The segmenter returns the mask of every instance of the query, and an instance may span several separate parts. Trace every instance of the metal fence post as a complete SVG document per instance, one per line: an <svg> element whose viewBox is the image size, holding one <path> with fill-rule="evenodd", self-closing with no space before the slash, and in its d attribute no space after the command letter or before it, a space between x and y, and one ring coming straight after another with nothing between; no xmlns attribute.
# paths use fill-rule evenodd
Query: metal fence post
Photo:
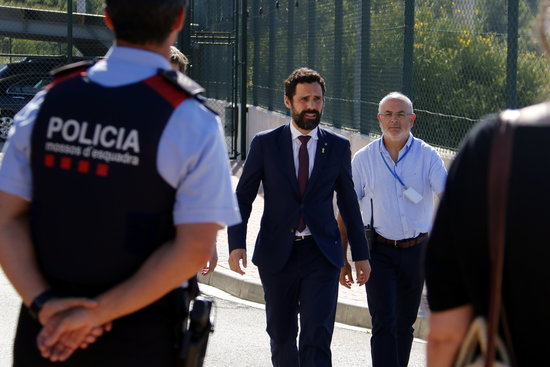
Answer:
<svg viewBox="0 0 550 367"><path fill-rule="evenodd" d="M403 93L412 99L413 61L414 28L415 18L414 20L415 12L415 0L405 0L404 23L403 69L402 82L402 87Z"/></svg>
<svg viewBox="0 0 550 367"><path fill-rule="evenodd" d="M275 72L276 66L275 61L278 55L276 55L276 10L274 2L270 2L273 3L267 8L269 19L268 23L269 25L269 43L268 50L269 54L268 63L268 68L269 72L268 74L267 83L270 88L268 90L268 108L273 111L274 107L274 92L273 85L275 85Z"/></svg>
<svg viewBox="0 0 550 367"><path fill-rule="evenodd" d="M518 0L508 0L508 25L507 36L508 34L507 42L508 46L507 51L506 84L506 108L517 108L517 75L518 53L518 27L519 9Z"/></svg>
<svg viewBox="0 0 550 367"><path fill-rule="evenodd" d="M333 84L333 91L332 95L335 97L332 104L332 122L335 127L339 127L342 125L339 118L342 116L342 103L340 99L342 95L342 64L343 42L343 1L335 1L334 32L335 36L334 51L334 78L332 82Z"/></svg>
<svg viewBox="0 0 550 367"><path fill-rule="evenodd" d="M247 139L246 140L247 123L247 84L248 80L247 71L247 37L248 39L247 28L248 21L247 12L248 7L247 4L247 0L242 0L241 13L241 82L240 115L241 149L241 157L244 161L246 157Z"/></svg>
<svg viewBox="0 0 550 367"><path fill-rule="evenodd" d="M67 52L68 63L72 62L72 58L73 38L73 19L72 0L67 0Z"/></svg>
<svg viewBox="0 0 550 367"><path fill-rule="evenodd" d="M191 46L191 42L192 22L193 16L192 12L194 8L193 0L189 0L187 9L186 10L186 16L185 25L182 31L179 33L177 41L178 46L182 53L191 57L192 53ZM187 72L191 75L192 67L193 67L192 62Z"/></svg>
<svg viewBox="0 0 550 367"><path fill-rule="evenodd" d="M226 115L229 108L231 111L231 133L232 147L229 158L236 158L240 149L239 142L240 121L239 116L239 101L242 105L243 101L239 99L241 91L240 76L241 66L242 60L240 47L243 46L241 42L241 11L240 6L242 5L240 0L233 0L233 29L234 45L232 48L234 63L233 61L232 76L230 86L231 106L225 108ZM244 102L246 105L246 100Z"/></svg>
<svg viewBox="0 0 550 367"><path fill-rule="evenodd" d="M286 71L285 75L287 75L293 70L294 66L294 45L295 41L294 36L294 19L295 5L294 0L288 0L288 21L287 44L287 62Z"/></svg>
<svg viewBox="0 0 550 367"><path fill-rule="evenodd" d="M318 28L317 30L315 19L316 21L316 11L315 0L309 0L308 7L308 36L307 40L308 58L307 60L308 64L307 66L312 69L315 69L316 59L317 55L316 48L316 40L315 38L318 33Z"/></svg>
<svg viewBox="0 0 550 367"><path fill-rule="evenodd" d="M366 103L369 99L369 75L370 59L371 37L371 0L362 0L361 17L362 21L361 26L361 93L360 121L371 121L370 113L371 107ZM365 127L361 122L361 133L368 133L370 130L368 122Z"/></svg>
<svg viewBox="0 0 550 367"><path fill-rule="evenodd" d="M259 8L260 8L258 0L253 0L253 4L252 8L253 14L252 26L253 42L254 49L253 50L253 64L252 79L253 83L252 96L252 104L256 106L259 105L258 96L258 88L260 72L260 36L259 25L260 21L258 20L259 14Z"/></svg>

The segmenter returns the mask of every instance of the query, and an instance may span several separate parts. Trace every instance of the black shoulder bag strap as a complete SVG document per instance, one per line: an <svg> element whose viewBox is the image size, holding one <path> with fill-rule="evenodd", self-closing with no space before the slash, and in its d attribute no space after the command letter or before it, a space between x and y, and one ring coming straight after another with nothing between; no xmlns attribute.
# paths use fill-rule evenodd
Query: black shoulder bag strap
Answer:
<svg viewBox="0 0 550 367"><path fill-rule="evenodd" d="M519 111L505 111L500 116L492 142L489 159L488 180L488 225L490 260L490 293L488 319L488 342L485 363L485 367L493 367L496 351L496 337L498 330L499 320L502 321L508 351L514 360L508 325L502 305L502 286L507 208L508 188L512 159L514 128L515 122L519 115Z"/></svg>

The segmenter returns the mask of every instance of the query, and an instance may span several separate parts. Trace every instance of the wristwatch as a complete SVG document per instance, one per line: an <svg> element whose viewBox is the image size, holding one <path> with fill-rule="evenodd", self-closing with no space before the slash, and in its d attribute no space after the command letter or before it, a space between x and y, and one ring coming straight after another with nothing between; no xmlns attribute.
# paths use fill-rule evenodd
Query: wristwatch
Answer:
<svg viewBox="0 0 550 367"><path fill-rule="evenodd" d="M30 314L33 318L38 320L38 317L39 313L46 302L53 298L58 296L56 292L51 289L48 289L42 292L34 298L29 308L29 312Z"/></svg>

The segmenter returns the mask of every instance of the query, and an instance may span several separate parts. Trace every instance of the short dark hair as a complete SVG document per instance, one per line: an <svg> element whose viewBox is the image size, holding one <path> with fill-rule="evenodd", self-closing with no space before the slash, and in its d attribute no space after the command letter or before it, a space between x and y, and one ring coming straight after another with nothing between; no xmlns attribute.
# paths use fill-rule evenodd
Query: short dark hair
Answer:
<svg viewBox="0 0 550 367"><path fill-rule="evenodd" d="M179 13L185 10L187 4L187 0L105 0L105 9L112 21L116 38L137 44L144 44L149 42L158 43L162 43L169 34Z"/></svg>
<svg viewBox="0 0 550 367"><path fill-rule="evenodd" d="M288 77L285 81L285 95L292 101L293 96L295 95L296 89L297 84L304 83L319 83L322 89L323 97L324 97L326 89L324 80L318 72L314 70L305 67L301 67L293 71Z"/></svg>

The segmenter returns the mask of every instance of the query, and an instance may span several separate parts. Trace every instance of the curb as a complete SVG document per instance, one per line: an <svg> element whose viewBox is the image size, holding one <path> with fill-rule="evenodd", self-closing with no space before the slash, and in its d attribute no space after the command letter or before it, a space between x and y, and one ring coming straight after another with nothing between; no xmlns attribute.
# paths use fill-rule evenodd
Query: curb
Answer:
<svg viewBox="0 0 550 367"><path fill-rule="evenodd" d="M259 281L244 279L239 275L231 271L218 266L213 272L205 276L198 275L198 282L206 284L222 290L234 296L245 300L265 304L263 288ZM372 329L372 323L368 307L341 301L337 303L336 318L336 322L348 325ZM426 340L428 331L428 321L426 316L419 314L414 325L414 337Z"/></svg>

